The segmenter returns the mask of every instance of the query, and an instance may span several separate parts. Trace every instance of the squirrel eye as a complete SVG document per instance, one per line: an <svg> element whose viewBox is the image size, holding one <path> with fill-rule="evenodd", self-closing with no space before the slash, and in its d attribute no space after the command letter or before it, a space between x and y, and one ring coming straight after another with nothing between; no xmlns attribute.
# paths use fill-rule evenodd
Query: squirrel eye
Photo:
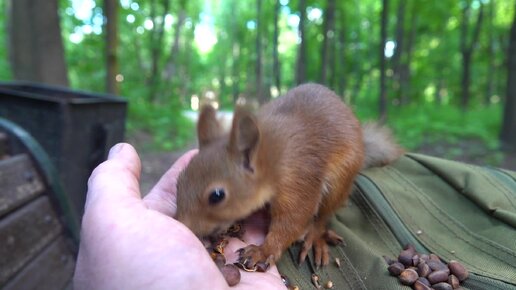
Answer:
<svg viewBox="0 0 516 290"><path fill-rule="evenodd" d="M225 193L224 189L220 188L217 188L210 192L209 197L209 204L212 205L219 203L224 199L226 194Z"/></svg>

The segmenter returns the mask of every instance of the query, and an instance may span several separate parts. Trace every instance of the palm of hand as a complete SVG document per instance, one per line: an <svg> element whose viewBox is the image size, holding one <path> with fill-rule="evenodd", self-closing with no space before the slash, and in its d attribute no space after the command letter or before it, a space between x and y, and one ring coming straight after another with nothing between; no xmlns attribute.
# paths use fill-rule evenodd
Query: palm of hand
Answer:
<svg viewBox="0 0 516 290"><path fill-rule="evenodd" d="M224 279L198 238L185 226L171 217L175 214L175 184L178 175L196 152L186 153L163 177L149 194L143 200L140 196L138 181L140 169L140 162L132 146L124 145L122 149L110 155L109 160L98 167L90 179L88 196L82 230L81 243L74 280L75 289L171 289L224 289L228 287ZM252 273L242 272L241 282L233 289L285 289L282 283L277 269L273 267L267 273ZM236 260L236 250L247 245L240 240L232 239L226 249L228 263ZM263 228L255 228L249 227L244 238L248 242L257 243L264 239Z"/></svg>

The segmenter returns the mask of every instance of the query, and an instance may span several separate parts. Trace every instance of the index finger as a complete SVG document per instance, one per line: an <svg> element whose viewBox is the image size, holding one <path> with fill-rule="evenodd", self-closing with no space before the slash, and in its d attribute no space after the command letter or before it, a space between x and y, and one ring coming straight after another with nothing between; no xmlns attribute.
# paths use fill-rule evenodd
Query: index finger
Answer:
<svg viewBox="0 0 516 290"><path fill-rule="evenodd" d="M144 202L149 208L160 212L171 217L175 216L177 207L176 204L177 182L180 174L186 167L194 156L199 152L196 148L183 154L161 178L158 182L152 189L148 195L144 197Z"/></svg>

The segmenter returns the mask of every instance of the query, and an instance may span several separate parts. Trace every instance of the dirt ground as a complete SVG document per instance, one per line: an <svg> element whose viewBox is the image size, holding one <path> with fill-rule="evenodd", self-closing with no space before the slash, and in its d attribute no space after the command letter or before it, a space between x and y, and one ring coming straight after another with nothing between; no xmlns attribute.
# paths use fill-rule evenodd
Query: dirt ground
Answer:
<svg viewBox="0 0 516 290"><path fill-rule="evenodd" d="M487 149L483 143L473 140L465 140L457 144L436 143L428 144L424 144L414 152L426 154L438 157L460 161L473 164L500 167L516 171L516 154L503 154L499 151ZM174 162L179 157L188 150L196 147L195 141L192 141L190 146L180 150L170 152L168 151L158 151L148 149L150 140L149 136L143 136L140 134L136 136L128 136L127 141L133 145L139 153L142 164L141 186L142 194L146 194L159 179Z"/></svg>

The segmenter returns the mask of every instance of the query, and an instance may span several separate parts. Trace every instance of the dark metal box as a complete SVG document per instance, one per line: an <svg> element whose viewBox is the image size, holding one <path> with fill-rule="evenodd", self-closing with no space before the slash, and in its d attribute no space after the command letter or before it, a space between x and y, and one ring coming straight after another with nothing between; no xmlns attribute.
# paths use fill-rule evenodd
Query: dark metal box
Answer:
<svg viewBox="0 0 516 290"><path fill-rule="evenodd" d="M76 212L82 215L87 187L87 180L92 170L105 159L110 147L123 140L124 134L127 103L124 99L110 95L86 93L58 87L22 82L14 83L0 83L0 116L15 122L30 133L42 146L49 155L58 171L64 190L71 200Z"/></svg>

